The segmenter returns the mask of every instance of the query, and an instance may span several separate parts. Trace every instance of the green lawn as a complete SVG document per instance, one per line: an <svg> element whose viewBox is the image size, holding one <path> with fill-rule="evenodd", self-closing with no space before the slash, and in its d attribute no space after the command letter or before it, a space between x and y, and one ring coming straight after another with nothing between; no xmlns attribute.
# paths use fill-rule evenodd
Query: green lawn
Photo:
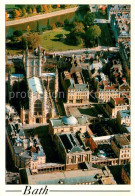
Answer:
<svg viewBox="0 0 135 196"><path fill-rule="evenodd" d="M115 42L113 38L112 40L112 35L109 29L110 29L109 26L109 24L103 23L99 23L101 24L96 24L99 26L101 30L101 37L99 39L99 45L104 46L108 46L112 47L115 46Z"/></svg>
<svg viewBox="0 0 135 196"><path fill-rule="evenodd" d="M70 32L65 30L62 28L58 28L54 30L49 30L44 32L41 36L41 46L45 48L48 51L53 51L51 50L60 51L71 50L83 48L84 46L81 44L77 46L74 46L68 45L64 43L57 37L60 35L64 35L62 34L66 35L70 33Z"/></svg>

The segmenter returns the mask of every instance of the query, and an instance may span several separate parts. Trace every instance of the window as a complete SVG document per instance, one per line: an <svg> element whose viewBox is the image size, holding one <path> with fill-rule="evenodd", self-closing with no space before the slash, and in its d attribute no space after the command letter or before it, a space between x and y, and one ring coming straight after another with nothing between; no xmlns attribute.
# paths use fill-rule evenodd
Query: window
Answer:
<svg viewBox="0 0 135 196"><path fill-rule="evenodd" d="M42 104L40 100L36 100L34 106L34 115L42 115Z"/></svg>

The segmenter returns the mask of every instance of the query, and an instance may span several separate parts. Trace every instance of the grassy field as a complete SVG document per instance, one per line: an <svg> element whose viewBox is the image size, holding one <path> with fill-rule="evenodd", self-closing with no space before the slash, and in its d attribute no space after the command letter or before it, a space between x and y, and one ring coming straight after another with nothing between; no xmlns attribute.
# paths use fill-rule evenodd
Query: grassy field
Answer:
<svg viewBox="0 0 135 196"><path fill-rule="evenodd" d="M68 45L64 43L59 38L59 36L64 34L65 35L69 34L69 31L67 31L62 28L58 28L54 30L49 30L44 32L41 36L41 46L45 48L48 51L53 51L51 50L60 51L71 50L83 48L84 46L82 44L77 46L74 46Z"/></svg>
<svg viewBox="0 0 135 196"><path fill-rule="evenodd" d="M112 40L112 35L109 28L108 24L104 23L99 23L101 24L96 24L100 27L101 31L101 37L99 39L99 45L104 46L111 46L111 47L115 46L115 42L113 38Z"/></svg>

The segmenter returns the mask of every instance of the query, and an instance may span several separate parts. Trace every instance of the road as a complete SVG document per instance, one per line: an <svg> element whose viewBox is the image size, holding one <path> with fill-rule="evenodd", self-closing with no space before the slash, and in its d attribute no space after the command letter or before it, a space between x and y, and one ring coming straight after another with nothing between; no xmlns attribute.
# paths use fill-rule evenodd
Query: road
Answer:
<svg viewBox="0 0 135 196"><path fill-rule="evenodd" d="M55 54L54 53L58 55L62 55L67 54L65 55L70 54L75 54L87 52L90 53L92 52L103 51L101 50L106 51L108 50L113 51L117 51L120 49L117 47L113 47L101 46L97 46L99 47L91 48L87 48L76 50L61 51L49 52L47 53L51 54Z"/></svg>
<svg viewBox="0 0 135 196"><path fill-rule="evenodd" d="M5 27L9 26L16 25L28 22L30 22L43 19L52 17L56 16L70 13L74 12L79 8L77 7L73 7L75 8L71 8L62 10L49 13L43 14L38 15L25 18L17 20L9 21L7 21L5 25L7 26Z"/></svg>
<svg viewBox="0 0 135 196"><path fill-rule="evenodd" d="M65 55L80 54L85 52L89 54L90 53L96 53L98 51L109 51L107 50L111 51L115 51L115 52L119 51L119 47L113 47L101 46L97 46L99 47L91 48L85 48L76 50L60 51L50 52L46 52L49 54L53 54L55 53L57 55ZM17 55L11 56L12 55L8 56L8 59L22 59L23 55Z"/></svg>
<svg viewBox="0 0 135 196"><path fill-rule="evenodd" d="M95 18L94 22L95 24L98 23L98 24L101 23L110 23L110 21L105 19L99 19Z"/></svg>

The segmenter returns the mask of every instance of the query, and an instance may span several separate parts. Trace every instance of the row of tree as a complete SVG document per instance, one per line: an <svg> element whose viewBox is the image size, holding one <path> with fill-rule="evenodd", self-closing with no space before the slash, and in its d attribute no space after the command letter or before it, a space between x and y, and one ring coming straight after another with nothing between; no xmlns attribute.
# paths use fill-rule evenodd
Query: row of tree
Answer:
<svg viewBox="0 0 135 196"><path fill-rule="evenodd" d="M71 6L69 5L62 5L59 4L55 5L17 5L18 9L14 9L11 13L12 17L16 19L16 18L23 17L27 16L28 14L32 14L34 15L38 13L46 13L52 11L53 9L60 8L65 9L63 8L68 8ZM6 11L5 14L6 22L8 19L8 15Z"/></svg>

